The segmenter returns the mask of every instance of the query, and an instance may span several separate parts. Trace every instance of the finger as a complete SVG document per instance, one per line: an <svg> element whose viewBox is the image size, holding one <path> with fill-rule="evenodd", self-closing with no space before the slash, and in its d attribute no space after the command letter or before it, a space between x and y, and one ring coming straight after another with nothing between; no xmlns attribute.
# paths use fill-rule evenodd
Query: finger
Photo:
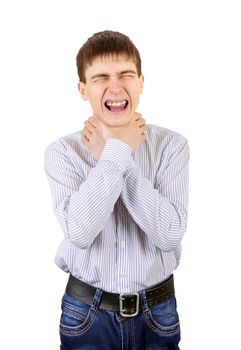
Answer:
<svg viewBox="0 0 241 350"><path fill-rule="evenodd" d="M146 134L146 125L143 125L139 127L139 129L141 133L141 135Z"/></svg>
<svg viewBox="0 0 241 350"><path fill-rule="evenodd" d="M141 140L144 140L142 141L147 140L148 140L148 136L146 132L147 131L145 131L141 133Z"/></svg>
<svg viewBox="0 0 241 350"><path fill-rule="evenodd" d="M91 123L87 121L85 125L85 127L90 133L95 134L96 132L96 127L91 124Z"/></svg>
<svg viewBox="0 0 241 350"><path fill-rule="evenodd" d="M137 122L136 120L136 125L139 127L143 127L145 124L145 120L146 119L143 118L139 119Z"/></svg>
<svg viewBox="0 0 241 350"><path fill-rule="evenodd" d="M134 120L137 121L142 118L142 115L140 113L136 112L135 111L135 115Z"/></svg>
<svg viewBox="0 0 241 350"><path fill-rule="evenodd" d="M89 119L84 122L84 126L87 127L88 125L92 125L93 128L96 128L97 126L97 122L96 124L95 118L91 117Z"/></svg>
<svg viewBox="0 0 241 350"><path fill-rule="evenodd" d="M146 129L143 134L144 140L148 140L148 133Z"/></svg>
<svg viewBox="0 0 241 350"><path fill-rule="evenodd" d="M88 121L95 129L97 126L97 122L96 118L92 117L91 116L88 120Z"/></svg>
<svg viewBox="0 0 241 350"><path fill-rule="evenodd" d="M146 120L141 116L143 115L139 115L137 118L133 119L136 123L138 123L142 120Z"/></svg>
<svg viewBox="0 0 241 350"><path fill-rule="evenodd" d="M140 130L140 134L143 135L147 135L147 134L146 130L141 128Z"/></svg>
<svg viewBox="0 0 241 350"><path fill-rule="evenodd" d="M146 122L144 118L140 118L142 119L138 120L138 124L140 128L141 127L145 126L145 122Z"/></svg>
<svg viewBox="0 0 241 350"><path fill-rule="evenodd" d="M89 142L91 138L91 137L93 134L86 128L84 128L84 137L86 137Z"/></svg>
<svg viewBox="0 0 241 350"><path fill-rule="evenodd" d="M84 135L83 135L81 139L82 143L86 145L88 144L90 140Z"/></svg>

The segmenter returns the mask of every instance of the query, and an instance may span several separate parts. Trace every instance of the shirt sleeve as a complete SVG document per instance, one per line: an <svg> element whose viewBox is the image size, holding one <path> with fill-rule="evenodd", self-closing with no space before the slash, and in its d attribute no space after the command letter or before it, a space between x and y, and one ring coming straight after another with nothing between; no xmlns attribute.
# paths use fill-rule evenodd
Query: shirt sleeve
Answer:
<svg viewBox="0 0 241 350"><path fill-rule="evenodd" d="M64 232L65 237L74 244L83 249L88 248L92 243L96 237L103 229L108 219L121 192L123 184L123 175L128 166L128 162L130 159L131 150L127 144L115 139L109 139L106 143L100 159L90 171L86 179L82 179L64 144L60 142L54 143L47 148L45 155L45 169L52 194L55 214ZM79 161L81 165L81 159Z"/></svg>
<svg viewBox="0 0 241 350"><path fill-rule="evenodd" d="M121 197L127 209L135 222L148 236L153 243L162 250L167 251L175 249L180 242L186 229L187 221L188 193L188 174L189 152L189 147L186 139L179 135L169 146L171 150L163 172L157 173L157 184L154 189L153 184L147 179L142 176L138 170L137 166L127 169L125 173L125 179L122 192Z"/></svg>

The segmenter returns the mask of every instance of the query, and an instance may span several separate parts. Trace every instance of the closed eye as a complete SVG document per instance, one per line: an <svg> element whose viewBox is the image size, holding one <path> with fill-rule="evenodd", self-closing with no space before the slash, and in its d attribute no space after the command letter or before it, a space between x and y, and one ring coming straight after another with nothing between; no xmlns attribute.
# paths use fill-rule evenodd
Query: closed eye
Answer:
<svg viewBox="0 0 241 350"><path fill-rule="evenodd" d="M105 74L97 74L93 76L92 75L91 80L92 82L96 82L108 79L109 77L109 75Z"/></svg>
<svg viewBox="0 0 241 350"><path fill-rule="evenodd" d="M102 77L92 80L93 83L95 83L107 80L109 78L105 77Z"/></svg>
<svg viewBox="0 0 241 350"><path fill-rule="evenodd" d="M134 78L134 75L130 74L124 74L119 77L123 78Z"/></svg>

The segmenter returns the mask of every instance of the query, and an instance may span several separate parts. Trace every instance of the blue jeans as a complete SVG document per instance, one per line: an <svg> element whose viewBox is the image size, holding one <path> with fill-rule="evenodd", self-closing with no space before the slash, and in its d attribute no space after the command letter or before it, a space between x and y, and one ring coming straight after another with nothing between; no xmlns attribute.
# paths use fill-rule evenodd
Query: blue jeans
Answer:
<svg viewBox="0 0 241 350"><path fill-rule="evenodd" d="M150 308L148 308L146 300L145 290L140 291L140 298L142 306L142 310L137 316L128 318L120 316L119 312L106 311L99 308L102 293L102 289L97 289L91 306L73 298L65 294L62 301L62 313L60 323L60 333L61 343L60 350L103 350L175 350L179 350L178 344L180 340L180 328L178 315L176 309L176 298L172 297L166 301Z"/></svg>

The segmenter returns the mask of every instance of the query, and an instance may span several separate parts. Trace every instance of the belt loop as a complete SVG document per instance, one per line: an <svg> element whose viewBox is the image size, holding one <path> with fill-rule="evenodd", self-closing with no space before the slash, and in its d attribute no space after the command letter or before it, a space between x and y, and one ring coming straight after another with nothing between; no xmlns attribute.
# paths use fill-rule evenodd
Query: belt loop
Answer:
<svg viewBox="0 0 241 350"><path fill-rule="evenodd" d="M92 309L97 310L99 307L103 292L103 290L99 288L97 288L94 296L92 305L91 306Z"/></svg>
<svg viewBox="0 0 241 350"><path fill-rule="evenodd" d="M146 296L146 292L145 289L143 289L139 291L141 303L143 311L146 311L148 308L147 300Z"/></svg>

